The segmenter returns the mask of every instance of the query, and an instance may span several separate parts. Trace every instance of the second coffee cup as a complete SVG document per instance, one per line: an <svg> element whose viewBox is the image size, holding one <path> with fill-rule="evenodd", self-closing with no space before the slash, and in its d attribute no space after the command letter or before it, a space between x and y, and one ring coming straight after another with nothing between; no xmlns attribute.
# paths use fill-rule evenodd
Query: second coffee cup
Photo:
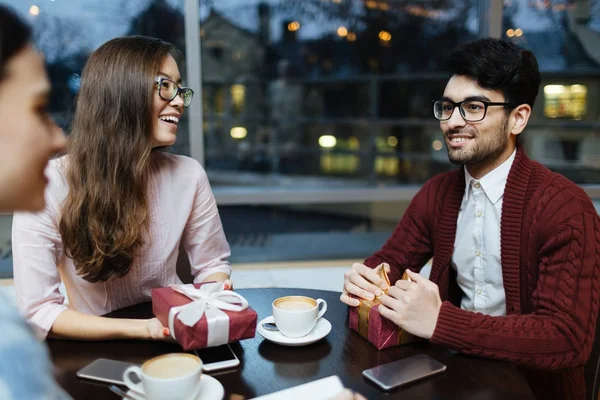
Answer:
<svg viewBox="0 0 600 400"><path fill-rule="evenodd" d="M273 317L279 331L285 336L292 338L297 338L305 336L310 333L315 326L319 318L321 318L327 309L327 303L321 299L314 299L304 296L287 296L276 299L272 305Z"/></svg>

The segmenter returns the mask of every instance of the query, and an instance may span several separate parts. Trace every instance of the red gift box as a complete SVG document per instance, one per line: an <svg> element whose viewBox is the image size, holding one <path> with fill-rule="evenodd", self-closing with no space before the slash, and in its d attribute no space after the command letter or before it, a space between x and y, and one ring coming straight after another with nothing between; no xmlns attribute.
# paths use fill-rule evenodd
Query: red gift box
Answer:
<svg viewBox="0 0 600 400"><path fill-rule="evenodd" d="M349 307L349 328L359 333L379 350L415 341L416 337L407 332L403 332L397 325L388 319L380 315L378 309L380 301L377 297L373 300L362 300L359 307ZM390 282L384 268L380 267L380 276L385 279L389 288ZM409 279L405 272L402 279ZM386 289L383 293L387 293Z"/></svg>
<svg viewBox="0 0 600 400"><path fill-rule="evenodd" d="M173 322L174 337L184 350L189 350L207 347L208 343L209 327L206 314L202 316L199 321L192 326L187 326L175 315ZM169 314L172 308L186 305L192 303L193 300L183 294L176 291L171 287L152 289L152 308L155 315L165 327L169 327ZM257 321L257 313L249 307L241 311L233 311L221 310L229 319L228 337L226 339L227 343L238 341L244 339L252 338L255 336ZM206 284L210 284L214 285L214 283L193 284L193 286L197 289ZM224 344L226 338L221 338Z"/></svg>

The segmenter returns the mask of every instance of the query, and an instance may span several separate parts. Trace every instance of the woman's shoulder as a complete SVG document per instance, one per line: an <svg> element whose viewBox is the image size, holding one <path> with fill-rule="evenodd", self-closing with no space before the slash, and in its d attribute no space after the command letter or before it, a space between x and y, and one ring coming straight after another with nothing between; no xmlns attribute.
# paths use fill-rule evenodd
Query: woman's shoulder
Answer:
<svg viewBox="0 0 600 400"><path fill-rule="evenodd" d="M45 171L46 175L48 179L48 186L47 191L51 193L60 194L64 192L68 191L68 186L66 176L66 169L68 160L68 156L63 156L50 160Z"/></svg>
<svg viewBox="0 0 600 400"><path fill-rule="evenodd" d="M197 160L187 156L168 153L162 153L160 156L160 169L165 173L167 169L171 175L178 176L184 176L189 178L190 174L197 175L201 178L206 177L206 172Z"/></svg>

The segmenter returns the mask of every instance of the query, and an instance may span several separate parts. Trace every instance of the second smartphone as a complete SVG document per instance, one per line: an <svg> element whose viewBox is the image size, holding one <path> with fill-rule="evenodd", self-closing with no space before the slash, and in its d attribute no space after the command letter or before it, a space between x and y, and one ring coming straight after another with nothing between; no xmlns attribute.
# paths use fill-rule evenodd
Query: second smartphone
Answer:
<svg viewBox="0 0 600 400"><path fill-rule="evenodd" d="M369 369L363 371L363 376L370 380L384 390L388 391L400 386L446 371L446 366L438 361L424 354L418 354L411 356L392 362Z"/></svg>

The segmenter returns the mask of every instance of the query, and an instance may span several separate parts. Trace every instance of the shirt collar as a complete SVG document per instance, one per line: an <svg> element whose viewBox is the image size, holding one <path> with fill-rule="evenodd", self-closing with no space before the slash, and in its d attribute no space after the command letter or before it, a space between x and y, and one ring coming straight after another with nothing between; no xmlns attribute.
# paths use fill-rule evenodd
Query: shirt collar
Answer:
<svg viewBox="0 0 600 400"><path fill-rule="evenodd" d="M494 204L503 196L504 191L508 176L516 155L516 148L509 158L504 162L479 180L479 182L489 200ZM468 196L470 186L473 181L478 181L472 177L465 166L464 170L465 178L465 192Z"/></svg>

